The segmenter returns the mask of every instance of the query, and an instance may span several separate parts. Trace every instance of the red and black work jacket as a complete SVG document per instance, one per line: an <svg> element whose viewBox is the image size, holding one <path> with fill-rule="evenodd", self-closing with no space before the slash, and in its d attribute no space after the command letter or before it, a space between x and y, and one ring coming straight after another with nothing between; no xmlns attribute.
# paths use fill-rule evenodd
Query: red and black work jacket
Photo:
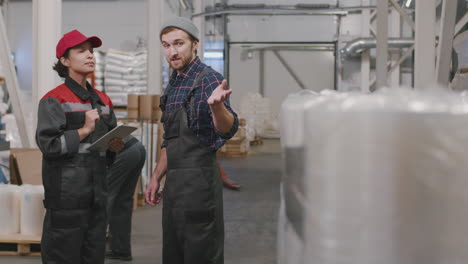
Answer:
<svg viewBox="0 0 468 264"><path fill-rule="evenodd" d="M65 182L76 183L81 179L87 178L91 179L97 176L87 177L99 170L99 174L105 174L106 167L110 165L114 159L115 153L108 151L104 153L92 153L87 150L90 144L116 126L116 119L112 107L112 102L107 95L94 89L88 82L86 90L71 78L66 78L63 84L50 91L40 100L38 110L38 120L36 134L36 141L38 146L43 154L42 171L46 200L56 199L63 190L59 190ZM81 141L77 130L85 125L85 113L92 109L98 109L100 117L93 132ZM60 179L61 183L51 184L56 180ZM99 177L106 177L106 175L99 175Z"/></svg>

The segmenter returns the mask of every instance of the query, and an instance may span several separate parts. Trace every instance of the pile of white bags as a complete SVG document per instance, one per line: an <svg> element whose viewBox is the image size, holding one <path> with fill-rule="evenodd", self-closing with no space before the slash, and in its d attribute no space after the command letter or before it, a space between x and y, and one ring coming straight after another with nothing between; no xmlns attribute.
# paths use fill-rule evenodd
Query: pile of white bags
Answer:
<svg viewBox="0 0 468 264"><path fill-rule="evenodd" d="M109 49L106 55L105 61L104 84L105 91L109 96L115 105L127 106L127 94L138 94L147 93L147 51L143 50L136 52L126 52L113 49Z"/></svg>
<svg viewBox="0 0 468 264"><path fill-rule="evenodd" d="M105 60L105 53L101 52L95 52L94 55L96 59L96 65L94 73L95 79L95 84L94 88L100 91L104 91L104 80Z"/></svg>
<svg viewBox="0 0 468 264"><path fill-rule="evenodd" d="M271 104L269 99L264 97L257 93L247 93L241 100L239 112L239 117L246 119L247 125L255 130L255 136L267 138L279 138L279 125L271 110Z"/></svg>

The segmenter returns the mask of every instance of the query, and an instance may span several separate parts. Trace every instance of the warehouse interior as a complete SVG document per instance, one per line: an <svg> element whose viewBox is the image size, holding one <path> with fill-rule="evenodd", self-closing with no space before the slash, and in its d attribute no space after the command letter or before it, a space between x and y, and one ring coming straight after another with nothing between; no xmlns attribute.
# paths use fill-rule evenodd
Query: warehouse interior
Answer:
<svg viewBox="0 0 468 264"><path fill-rule="evenodd" d="M464 191L468 185L468 127L465 122L468 117L468 0L272 0L258 1L236 0L0 0L0 263L41 263L41 238L44 215L41 171L42 155L36 142L39 103L45 94L64 82L51 67L57 62L55 47L64 34L76 29L88 36L99 36L103 45L94 49L95 69L87 78L94 89L104 92L112 101L117 123L138 128L133 134L146 149L146 157L133 197L133 219L131 223L131 260L106 259L104 263L162 263L163 232L162 223L162 205L152 206L145 204L144 194L159 160L164 131L161 122L160 97L169 85L173 71L166 58L159 34L164 22L173 17L183 17L192 21L199 30L197 55L204 63L223 75L232 91L229 104L239 117L239 130L216 153L219 164L229 181L223 189L224 213L224 263L286 264L371 264L468 263L468 236L462 232L468 219L468 196Z"/></svg>

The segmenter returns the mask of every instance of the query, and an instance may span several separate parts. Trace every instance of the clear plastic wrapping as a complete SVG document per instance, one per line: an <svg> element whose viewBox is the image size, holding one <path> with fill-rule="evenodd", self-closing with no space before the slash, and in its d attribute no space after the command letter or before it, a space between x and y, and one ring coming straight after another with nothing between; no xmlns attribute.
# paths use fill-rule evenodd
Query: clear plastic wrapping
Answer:
<svg viewBox="0 0 468 264"><path fill-rule="evenodd" d="M20 217L20 233L24 235L40 235L42 232L43 221L45 214L45 210L43 206L44 194L44 190L42 185L32 186L34 185L22 185L20 195L21 210Z"/></svg>
<svg viewBox="0 0 468 264"><path fill-rule="evenodd" d="M468 179L468 106L460 96L444 91L429 91L422 93L400 89L378 91L373 94L351 94L326 91L307 103L303 120L304 156L304 167L302 175L303 208L288 208L287 196L294 196L295 190L284 188L284 202L286 215L289 210L297 210L293 214L300 215L302 224L298 235L301 239L302 258L286 254L284 263L361 264L468 263L468 238L464 231L468 218L467 195ZM295 142L299 137L294 129L303 130L300 126L295 126L282 118L282 142ZM286 159L298 160L288 149L288 144L283 144ZM290 174L285 173L284 186L289 180ZM290 248L288 252L297 252L297 248ZM294 246L286 243L286 248Z"/></svg>
<svg viewBox="0 0 468 264"><path fill-rule="evenodd" d="M14 234L19 232L20 216L20 207L19 190L19 186L14 185L0 184L0 235Z"/></svg>

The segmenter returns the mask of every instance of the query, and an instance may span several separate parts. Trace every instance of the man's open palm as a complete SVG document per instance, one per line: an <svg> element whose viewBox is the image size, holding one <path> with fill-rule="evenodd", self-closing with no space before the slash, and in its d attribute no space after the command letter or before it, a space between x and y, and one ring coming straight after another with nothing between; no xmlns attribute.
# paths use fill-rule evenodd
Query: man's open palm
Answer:
<svg viewBox="0 0 468 264"><path fill-rule="evenodd" d="M214 90L209 98L208 97L207 103L210 105L212 105L220 103L226 100L232 92L232 90L230 89L226 90L227 85L227 81L225 80L223 80L221 84Z"/></svg>

